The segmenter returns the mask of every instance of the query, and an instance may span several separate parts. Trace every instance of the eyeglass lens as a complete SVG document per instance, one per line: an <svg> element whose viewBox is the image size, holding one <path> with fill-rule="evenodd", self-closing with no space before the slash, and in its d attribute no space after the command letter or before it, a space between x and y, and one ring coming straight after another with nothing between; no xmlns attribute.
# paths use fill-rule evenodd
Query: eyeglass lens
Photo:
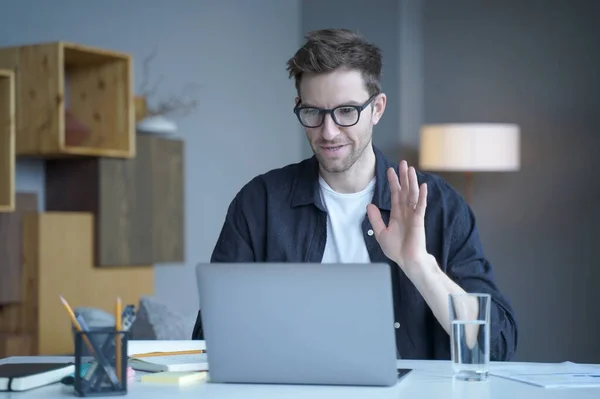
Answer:
<svg viewBox="0 0 600 399"><path fill-rule="evenodd" d="M340 107L333 110L332 114L334 122L342 126L350 126L357 123L359 116L359 111L353 107ZM308 127L315 127L321 125L324 119L326 112L323 111L317 108L304 108L299 110L299 117L302 124Z"/></svg>

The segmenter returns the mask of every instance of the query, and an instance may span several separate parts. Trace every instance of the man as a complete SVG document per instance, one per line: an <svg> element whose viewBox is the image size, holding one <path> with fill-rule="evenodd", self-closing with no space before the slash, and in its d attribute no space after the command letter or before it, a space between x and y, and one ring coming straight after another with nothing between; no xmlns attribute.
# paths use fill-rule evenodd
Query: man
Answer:
<svg viewBox="0 0 600 399"><path fill-rule="evenodd" d="M288 62L289 75L295 79L297 94L294 111L303 127L315 156L301 162L270 171L253 179L240 190L229 208L210 262L316 262L331 263L386 262L391 264L397 348L401 358L450 359L448 295L452 293L489 292L493 298L491 317L491 360L510 360L517 347L517 327L511 306L495 285L491 266L484 256L471 210L462 198L438 176L417 172L403 160L399 166L391 164L372 143L373 127L382 119L387 99L380 86L382 63L380 50L353 32L346 30L320 30L307 35L307 42ZM195 340L203 338L200 312L192 335Z"/></svg>

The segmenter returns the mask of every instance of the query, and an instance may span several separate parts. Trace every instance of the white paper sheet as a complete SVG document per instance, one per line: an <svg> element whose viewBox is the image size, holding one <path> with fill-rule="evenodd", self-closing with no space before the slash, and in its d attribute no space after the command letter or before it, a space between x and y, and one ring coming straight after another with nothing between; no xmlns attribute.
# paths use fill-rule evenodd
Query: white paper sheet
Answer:
<svg viewBox="0 0 600 399"><path fill-rule="evenodd" d="M504 366L496 367L490 370L490 374L504 378L546 388L579 388L600 387L600 367L591 365L592 366L578 364L570 362L553 364L538 364L531 366L526 365L512 366Z"/></svg>

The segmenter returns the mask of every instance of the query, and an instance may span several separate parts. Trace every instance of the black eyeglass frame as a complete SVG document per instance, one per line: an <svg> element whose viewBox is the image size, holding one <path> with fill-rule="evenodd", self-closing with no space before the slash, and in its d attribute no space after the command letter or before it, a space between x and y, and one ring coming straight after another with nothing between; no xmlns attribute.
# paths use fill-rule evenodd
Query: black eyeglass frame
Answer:
<svg viewBox="0 0 600 399"><path fill-rule="evenodd" d="M369 106L373 101L380 93L377 93L369 98L363 105L340 105L334 108L330 109L322 109L317 107L309 106L301 106L301 99L298 100L297 104L294 108L293 111L296 115L301 125L308 128L316 128L321 126L324 122L326 114L330 114L334 123L341 127L350 127L356 125L360 120L361 115L363 110ZM353 108L357 110L358 116L356 122L349 124L342 124L337 121L334 112L341 108ZM318 110L321 118L321 122L317 125L305 125L302 121L300 115L300 111L304 109L311 109Z"/></svg>

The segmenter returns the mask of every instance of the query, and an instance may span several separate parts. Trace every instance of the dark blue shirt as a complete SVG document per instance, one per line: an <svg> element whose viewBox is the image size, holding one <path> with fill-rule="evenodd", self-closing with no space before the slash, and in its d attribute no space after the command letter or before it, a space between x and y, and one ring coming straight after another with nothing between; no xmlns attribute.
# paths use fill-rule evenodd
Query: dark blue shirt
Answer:
<svg viewBox="0 0 600 399"><path fill-rule="evenodd" d="M231 203L211 258L211 262L321 262L325 247L327 231L327 214L320 196L318 179L319 167L315 156L301 162L270 171L254 178L241 189ZM440 267L447 275L467 292L489 293L492 297L491 314L490 360L511 360L517 347L517 326L511 305L495 284L492 266L484 255L472 211L460 195L440 177L429 173L417 172L419 184L426 182L428 186L428 202L425 220L427 251L435 257ZM397 265L385 256L371 231L370 223L366 214L361 227L371 262L386 262L390 264L392 275L397 348L401 358L424 359L450 359L450 339L416 288ZM374 148L376 156L376 183L372 201L381 211L384 222L388 223L391 207L391 196L386 174L388 168L393 166L398 174L398 165L391 164L378 149ZM192 339L203 339L201 316L199 311Z"/></svg>

